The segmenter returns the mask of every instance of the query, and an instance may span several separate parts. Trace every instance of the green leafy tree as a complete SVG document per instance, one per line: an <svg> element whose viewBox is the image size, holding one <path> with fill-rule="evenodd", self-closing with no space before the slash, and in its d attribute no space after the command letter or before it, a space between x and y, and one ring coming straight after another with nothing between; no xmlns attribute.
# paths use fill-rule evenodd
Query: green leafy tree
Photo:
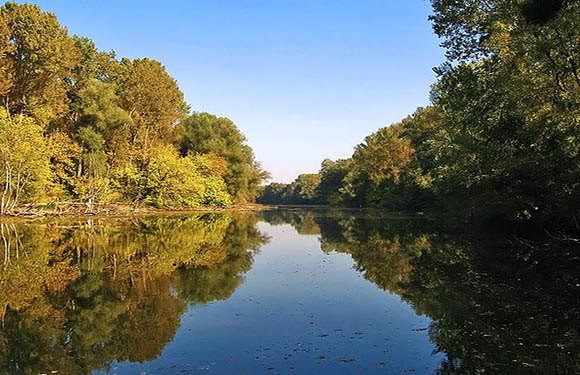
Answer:
<svg viewBox="0 0 580 375"><path fill-rule="evenodd" d="M22 115L10 116L4 109L0 109L0 177L2 181L2 189L0 201L0 215L12 212L20 200L43 195L49 180L50 173L49 154L47 147L47 141L43 134L42 126L38 125L34 119Z"/></svg>
<svg viewBox="0 0 580 375"><path fill-rule="evenodd" d="M466 220L535 224L564 227L568 230L578 230L577 217L580 206L580 127L578 122L580 106L580 58L576 50L580 42L580 3L575 1L505 0L433 0L433 26L447 52L447 61L436 69L438 80L431 90L432 105L418 110L401 122L379 130L365 139L356 149L346 168L337 171L329 161L322 167L319 200L332 204L381 207L399 210L428 210Z"/></svg>
<svg viewBox="0 0 580 375"><path fill-rule="evenodd" d="M1 118L2 123L16 122L25 136L38 133L44 143L38 147L38 154L49 155L50 169L41 179L39 173L25 190L13 189L15 182L6 183L5 196L9 201L2 212L12 211L24 192L29 199L33 190L44 194L50 200L80 200L92 208L95 203L114 201L130 201L170 207L209 205L223 206L235 202L254 201L259 185L268 174L261 169L245 139L231 121L206 114L184 118L190 112L178 85L160 62L148 58L118 59L114 51L101 52L89 38L76 36L70 37L66 29L59 24L54 14L45 12L35 5L8 2L0 7L0 104L8 113ZM4 174L10 181L14 167ZM181 157L175 154L172 144L182 152ZM12 137L5 129L4 140ZM10 159L8 151L4 151L6 160ZM203 118L206 125L198 126ZM157 166L164 172L154 171ZM6 150L16 147L12 143ZM44 163L44 155L38 163Z"/></svg>
<svg viewBox="0 0 580 375"><path fill-rule="evenodd" d="M287 191L288 186L287 184L277 183L273 182L263 187L259 192L257 199L257 203L268 204L279 204L284 203L284 197Z"/></svg>
<svg viewBox="0 0 580 375"><path fill-rule="evenodd" d="M286 184L272 183L264 187L257 198L257 202L267 204L314 204L318 203L318 197L317 190L320 183L320 176L317 174L301 174L291 184Z"/></svg>
<svg viewBox="0 0 580 375"><path fill-rule="evenodd" d="M200 155L181 157L172 145L154 147L151 152L151 156L146 165L142 170L129 166L122 169L117 178L119 189L136 202L139 201L159 207L194 207L205 205L225 206L231 203L231 199L226 190L226 185L219 171L224 169L224 161L218 158Z"/></svg>
<svg viewBox="0 0 580 375"><path fill-rule="evenodd" d="M74 192L78 197L86 201L90 209L93 202L104 200L106 195L110 190L109 183L111 166L117 166L128 161L127 151L129 131L132 122L127 112L120 108L118 98L112 85L108 83L97 81L93 79L86 82L83 89L79 90L71 108L76 115L73 137L83 150L77 164Z"/></svg>
<svg viewBox="0 0 580 375"><path fill-rule="evenodd" d="M194 113L179 122L179 131L183 133L179 146L183 156L189 153L204 154L213 153L227 161L227 170L224 178L230 194L235 202L246 202L254 200L259 186L268 175L260 166L256 160L252 150L246 143L246 139L232 121L226 118L217 116L207 113Z"/></svg>
<svg viewBox="0 0 580 375"><path fill-rule="evenodd" d="M121 106L130 116L132 120L129 130L130 136L130 144L141 149L146 150L154 144L172 142L174 135L173 125L189 110L183 100L183 94L179 89L176 81L166 72L165 68L160 62L146 58L133 60L121 59L122 68L120 76L115 79L119 87L119 97L121 101Z"/></svg>
<svg viewBox="0 0 580 375"><path fill-rule="evenodd" d="M577 68L580 61L574 49L580 39L580 7L577 2L514 1L461 1L459 6L443 1L433 1L435 13L432 17L435 31L443 38L450 62L438 68L440 79L433 91L434 102L443 110L442 126L429 142L432 157L436 162L433 174L435 188L440 196L453 198L446 205L473 217L499 217L512 221L531 221L550 225L573 222L580 203L578 199L579 147L578 112L580 101L580 82Z"/></svg>
<svg viewBox="0 0 580 375"><path fill-rule="evenodd" d="M300 174L294 182L296 188L294 189L295 193L300 201L305 202L312 203L316 203L317 199L317 189L320 183L320 176L317 174Z"/></svg>
<svg viewBox="0 0 580 375"><path fill-rule="evenodd" d="M0 38L0 56L2 56L2 77L9 77L10 85L3 84L2 104L13 114L20 113L32 116L44 127L52 120L65 113L68 109L67 86L66 81L71 78L73 69L77 63L79 56L72 40L68 35L67 30L60 26L54 14L42 12L38 6L27 4L19 5L8 1L0 9L0 30L3 34Z"/></svg>
<svg viewBox="0 0 580 375"><path fill-rule="evenodd" d="M325 159L321 164L319 173L321 181L317 188L317 197L321 203L333 205L338 205L341 203L342 199L341 191L343 186L343 181L350 169L351 159L344 159L333 161L329 159Z"/></svg>

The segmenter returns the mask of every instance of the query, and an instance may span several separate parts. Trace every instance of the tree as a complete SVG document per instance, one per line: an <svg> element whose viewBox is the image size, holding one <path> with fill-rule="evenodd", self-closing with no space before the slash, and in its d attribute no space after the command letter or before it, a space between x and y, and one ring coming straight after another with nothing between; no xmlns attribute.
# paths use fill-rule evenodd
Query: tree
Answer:
<svg viewBox="0 0 580 375"><path fill-rule="evenodd" d="M366 138L356 149L346 168L338 171L330 161L322 165L319 192L322 199L332 204L385 207L393 209L428 210L467 220L538 224L544 226L564 225L569 230L577 230L577 217L580 206L580 56L576 51L580 41L580 2L564 0L450 0L433 0L433 26L447 52L447 61L436 69L438 80L431 90L432 105L418 110L401 122L379 130Z"/></svg>
<svg viewBox="0 0 580 375"><path fill-rule="evenodd" d="M442 126L428 143L436 165L433 170L434 186L439 195L452 198L447 205L464 212L465 216L491 218L498 217L512 221L533 221L541 224L572 223L580 205L578 197L580 165L578 158L580 148L578 118L580 103L579 57L573 52L580 39L580 6L579 2L513 1L461 1L459 5L444 1L433 1L435 13L432 17L435 31L444 39L450 61L437 69L440 77L433 90L433 100L443 111Z"/></svg>
<svg viewBox="0 0 580 375"><path fill-rule="evenodd" d="M48 146L50 157L51 177L52 183L48 195L54 200L73 197L75 188L77 185L78 167L81 159L81 148L77 143L73 141L67 133L60 131L54 131L47 138Z"/></svg>
<svg viewBox="0 0 580 375"><path fill-rule="evenodd" d="M173 127L178 120L189 111L183 100L183 95L176 82L166 71L164 66L157 61L146 58L131 60L125 58L121 60L122 68L120 76L115 79L119 87L119 96L121 100L121 107L131 115L132 122L129 129L131 145L143 150L148 150L151 146L161 143L171 142L174 136Z"/></svg>
<svg viewBox="0 0 580 375"><path fill-rule="evenodd" d="M329 159L325 159L321 164L321 167L319 172L320 178L320 183L317 188L317 196L320 202L325 204L336 205L340 204L341 200L341 190L343 186L343 181L350 169L351 159L344 159L333 161Z"/></svg>
<svg viewBox="0 0 580 375"><path fill-rule="evenodd" d="M94 203L121 200L170 207L208 205L222 206L235 202L253 201L260 183L269 175L261 169L244 137L230 120L206 114L197 114L185 120L189 110L177 83L160 62L148 58L118 59L114 51L102 52L89 38L68 35L66 28L61 27L54 14L43 12L35 5L8 2L0 7L0 105L6 110L2 114L6 167L4 175L10 182L14 172L16 180L5 184L5 199L9 200L1 212L13 211L20 198L45 195L52 200L72 199L84 202L91 208ZM17 150L15 129L9 129L8 123L22 125L26 130L24 147L29 147L28 138L38 140L39 167L48 155L50 170L41 172L41 167L36 168L25 188L13 189L23 175L15 171L9 150ZM173 146L177 147L181 155L176 154Z"/></svg>
<svg viewBox="0 0 580 375"><path fill-rule="evenodd" d="M0 73L3 78L2 103L13 114L19 113L33 116L43 127L52 120L65 113L67 109L68 99L66 93L66 82L71 78L72 72L78 60L78 54L66 29L61 27L53 13L42 12L36 5L25 4L19 5L15 3L7 2L0 9L0 57L3 63Z"/></svg>
<svg viewBox="0 0 580 375"><path fill-rule="evenodd" d="M136 202L140 201L159 207L194 207L205 205L224 206L230 204L230 197L226 190L226 186L220 171L224 169L225 162L221 159L214 156L197 155L181 157L172 145L153 147L147 164L140 170L130 165L123 168L117 178L118 188L129 198Z"/></svg>
<svg viewBox="0 0 580 375"><path fill-rule="evenodd" d="M399 123L380 129L371 135L366 137L364 141L356 147L347 172L341 180L341 186L331 201L343 204L358 206L375 206L400 209L405 207L406 203L403 193L403 182L406 171L413 159L414 150L409 139L403 135L404 126Z"/></svg>
<svg viewBox="0 0 580 375"><path fill-rule="evenodd" d="M277 183L273 182L263 187L263 188L259 193L257 200L258 203L267 204L279 204L284 203L283 197L286 192L287 188L287 184Z"/></svg>
<svg viewBox="0 0 580 375"><path fill-rule="evenodd" d="M74 125L73 136L83 147L86 153L100 153L104 162L108 160L111 165L115 166L128 159L127 152L129 133L129 129L132 125L132 121L128 113L119 106L119 99L112 84L91 80L84 85L86 86L78 92L75 102L71 106L72 111L76 114L77 119ZM79 175L83 170L83 165L79 165Z"/></svg>
<svg viewBox="0 0 580 375"><path fill-rule="evenodd" d="M123 69L122 63L116 59L116 55L114 51L107 52L99 51L91 39L84 37L75 36L71 37L75 46L80 56L78 64L74 68L73 73L74 83L74 89L79 90L83 88L85 84L93 80L108 83L113 83L121 76Z"/></svg>
<svg viewBox="0 0 580 375"><path fill-rule="evenodd" d="M10 116L4 109L0 109L0 163L1 167L0 176L3 183L0 201L0 215L12 212L21 198L29 198L35 195L42 195L48 183L50 173L49 154L47 148L47 141L43 135L42 128L34 119L22 115Z"/></svg>
<svg viewBox="0 0 580 375"><path fill-rule="evenodd" d="M317 174L300 174L293 182L289 184L272 183L266 186L261 190L256 202L267 204L315 204L319 202L318 190L317 190L320 183L320 176Z"/></svg>
<svg viewBox="0 0 580 375"><path fill-rule="evenodd" d="M252 150L246 143L246 139L232 121L224 117L220 117L207 113L194 113L179 122L179 126L182 137L179 144L182 155L193 153L205 154L212 153L226 160L228 167L224 178L228 187L228 191L235 202L246 202L254 200L259 186L268 175L260 166L256 160Z"/></svg>
<svg viewBox="0 0 580 375"><path fill-rule="evenodd" d="M12 72L10 68L10 61L7 54L12 50L13 47L10 43L11 35L9 26L7 22L7 17L0 12L0 97L5 98L12 85ZM3 105L6 105L4 101Z"/></svg>
<svg viewBox="0 0 580 375"><path fill-rule="evenodd" d="M295 181L299 188L298 194L301 200L305 202L315 203L317 199L316 193L318 187L320 183L320 176L317 174L300 174Z"/></svg>

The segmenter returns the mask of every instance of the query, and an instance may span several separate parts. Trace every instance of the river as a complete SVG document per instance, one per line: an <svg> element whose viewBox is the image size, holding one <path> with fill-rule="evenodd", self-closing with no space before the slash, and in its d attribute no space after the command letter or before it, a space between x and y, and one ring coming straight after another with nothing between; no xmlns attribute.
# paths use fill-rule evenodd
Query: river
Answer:
<svg viewBox="0 0 580 375"><path fill-rule="evenodd" d="M517 236L444 227L439 221L372 211L283 209L254 213L209 213L122 218L67 218L1 220L0 263L0 374L277 374L580 374L580 249L572 244L525 240Z"/></svg>

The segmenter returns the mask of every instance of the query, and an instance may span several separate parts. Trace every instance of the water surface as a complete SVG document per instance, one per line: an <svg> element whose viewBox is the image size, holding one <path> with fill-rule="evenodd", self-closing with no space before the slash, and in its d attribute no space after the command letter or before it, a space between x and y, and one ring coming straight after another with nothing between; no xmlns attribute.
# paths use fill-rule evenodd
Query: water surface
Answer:
<svg viewBox="0 0 580 375"><path fill-rule="evenodd" d="M534 243L498 235L468 236L444 229L430 220L389 216L375 212L282 210L259 213L216 213L123 219L63 219L1 222L0 227L4 255L0 272L0 301L2 320L0 331L0 373L15 374L163 374L229 373L266 374L312 373L465 374L485 373L534 374L580 374L578 249L571 245Z"/></svg>

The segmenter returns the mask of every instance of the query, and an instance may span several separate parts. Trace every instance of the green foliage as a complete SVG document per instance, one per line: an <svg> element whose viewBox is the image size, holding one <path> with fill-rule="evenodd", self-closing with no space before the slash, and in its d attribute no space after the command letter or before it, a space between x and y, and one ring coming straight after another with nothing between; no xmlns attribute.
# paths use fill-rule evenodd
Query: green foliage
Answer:
<svg viewBox="0 0 580 375"><path fill-rule="evenodd" d="M19 202L32 202L42 195L51 200L76 200L86 203L90 210L94 203L127 200L163 207L194 207L202 205L222 206L231 204L233 196L236 202L253 200L258 186L267 175L255 160L252 149L245 144L245 139L231 121L206 114L207 118L222 125L196 132L195 116L184 121L189 109L177 84L160 62L146 58L118 60L114 52L100 52L89 38L70 36L52 13L43 12L35 5L6 2L0 9L0 103L7 113L2 112L3 125L14 121L26 142L32 134L44 143L35 143L41 164L49 157L49 171L30 173L25 189L18 193L9 186L9 202L1 211L13 210ZM183 157L176 155L172 145L178 145ZM6 155L16 145L9 145L4 151Z"/></svg>
<svg viewBox="0 0 580 375"><path fill-rule="evenodd" d="M501 217L511 220L530 220L544 224L571 223L580 205L578 188L580 181L578 110L580 106L580 84L577 67L580 61L572 50L580 41L580 5L576 2L563 2L555 8L543 1L512 2L508 1L472 2L477 8L491 7L483 19L473 19L471 14L448 7L444 2L434 1L436 12L434 19L436 31L453 45L449 48L460 63L456 65L444 65L439 69L440 79L433 91L434 102L443 109L442 127L430 141L430 151L436 161L433 172L436 186L442 199L452 198L448 205L459 208L466 216ZM541 22L519 22L527 9L540 9L548 7ZM461 34L456 31L467 24L476 24L481 29L485 28L485 38L476 39L474 33ZM468 41L472 46L472 55L459 47ZM478 52L486 52L487 57L473 61Z"/></svg>
<svg viewBox="0 0 580 375"><path fill-rule="evenodd" d="M350 159L334 161L324 160L317 175L300 175L292 184L284 185L273 183L265 187L258 201L270 204L323 204L360 207L380 207L399 210L424 210L432 199L432 179L428 171L431 161L425 146L425 142L439 125L439 110L431 108L421 109L400 123L380 129L375 133L367 137L363 143L357 146L353 155ZM317 182L314 190L302 187L307 184L306 176ZM302 191L313 192L301 197Z"/></svg>
<svg viewBox="0 0 580 375"><path fill-rule="evenodd" d="M203 186L196 172L191 159L185 158L180 158L172 148L169 146L155 149L145 170L145 182L144 180L145 201L159 207L170 206L177 206L182 205L192 207L198 206L202 199Z"/></svg>
<svg viewBox="0 0 580 375"><path fill-rule="evenodd" d="M339 205L343 200L341 188L342 188L343 180L346 176L351 168L350 165L352 163L351 159L333 161L329 159L326 159L321 163L321 167L319 173L321 180L317 190L317 195L322 204Z"/></svg>
<svg viewBox="0 0 580 375"><path fill-rule="evenodd" d="M383 207L396 210L433 211L468 220L501 221L516 223L532 222L544 226L564 226L568 230L577 230L577 217L580 207L580 57L576 51L580 41L580 3L575 1L523 0L433 0L433 26L447 52L447 62L435 69L439 80L432 86L432 104L400 122L379 130L366 138L348 161L324 161L320 171L321 180L316 201L334 205ZM283 202L282 186L272 185L262 190L270 203Z"/></svg>
<svg viewBox="0 0 580 375"><path fill-rule="evenodd" d="M264 187L259 191L259 195L257 199L257 203L268 204L280 204L284 203L283 197L285 197L288 186L288 184L278 183L273 182Z"/></svg>
<svg viewBox="0 0 580 375"><path fill-rule="evenodd" d="M183 100L183 95L176 82L166 71L164 66L157 61L146 58L133 60L125 59L121 60L122 68L121 73L117 80L120 87L119 97L121 98L122 108L128 112L133 120L129 129L131 145L145 149L159 142L169 142L173 140L173 126L177 120L181 118L188 109Z"/></svg>
<svg viewBox="0 0 580 375"><path fill-rule="evenodd" d="M321 180L319 174L301 174L290 184L286 184L272 183L263 188L260 192L257 202L265 204L316 204L318 201L318 196L317 192Z"/></svg>
<svg viewBox="0 0 580 375"><path fill-rule="evenodd" d="M116 59L116 55L114 51L107 52L99 51L96 47L93 41L85 37L80 37L76 35L72 37L75 46L80 56L80 61L75 67L73 71L74 83L74 88L79 89L84 88L85 83L95 80L100 82L113 83L121 74L122 68L122 64Z"/></svg>
<svg viewBox="0 0 580 375"><path fill-rule="evenodd" d="M80 145L76 144L65 132L57 131L50 134L48 138L48 146L50 153L51 179L53 183L49 192L49 196L54 200L65 197L69 197L76 186L78 171L80 165L81 151Z"/></svg>
<svg viewBox="0 0 580 375"><path fill-rule="evenodd" d="M78 92L74 102L71 106L71 109L78 117L75 125L79 127L85 127L89 126L101 133L108 139L112 138L110 133L120 128L130 127L132 120L128 113L119 106L119 99L117 94L113 85L92 79L85 83L84 87Z"/></svg>
<svg viewBox="0 0 580 375"><path fill-rule="evenodd" d="M293 193L297 195L298 199L305 201L314 202L316 198L317 189L320 183L320 176L317 174L300 174L293 183L296 186L292 188Z"/></svg>
<svg viewBox="0 0 580 375"><path fill-rule="evenodd" d="M231 203L231 199L226 190L226 186L221 175L213 173L213 166L217 160L200 155L181 157L171 145L154 148L146 165L141 169L128 165L119 170L117 178L119 189L129 198L136 202L140 201L158 207L196 207L204 205L225 206Z"/></svg>
<svg viewBox="0 0 580 375"><path fill-rule="evenodd" d="M25 4L19 5L8 1L0 9L0 19L3 19L5 27L0 27L0 31L4 33L0 40L4 40L2 65L5 71L4 78L9 77L10 83L2 98L2 103L9 108L11 113L22 113L32 116L42 125L46 125L50 121L61 115L65 114L68 108L68 101L66 89L66 80L72 76L72 70L77 63L79 57L72 40L68 35L66 29L60 26L55 16L51 13L42 12L36 5Z"/></svg>
<svg viewBox="0 0 580 375"><path fill-rule="evenodd" d="M12 212L21 198L40 197L45 193L50 173L49 154L47 147L47 141L43 134L42 127L32 118L20 115L10 116L4 109L0 109L0 179L2 183L2 188L0 202L0 213L3 214Z"/></svg>
<svg viewBox="0 0 580 375"><path fill-rule="evenodd" d="M230 119L205 113L193 113L180 122L179 127L182 137L178 143L183 156L189 153L202 154L212 153L227 161L227 168L224 178L228 187L228 191L233 198L235 202L246 202L254 200L259 186L268 175L255 159L252 149L246 143L246 138Z"/></svg>

